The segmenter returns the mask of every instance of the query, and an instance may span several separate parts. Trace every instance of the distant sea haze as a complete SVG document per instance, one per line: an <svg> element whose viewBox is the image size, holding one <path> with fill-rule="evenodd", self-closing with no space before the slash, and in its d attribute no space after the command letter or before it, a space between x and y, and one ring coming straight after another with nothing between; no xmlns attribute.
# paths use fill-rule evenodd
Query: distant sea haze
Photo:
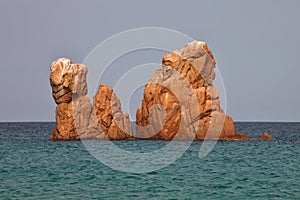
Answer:
<svg viewBox="0 0 300 200"><path fill-rule="evenodd" d="M300 123L260 122L239 122L235 123L237 131L249 133L251 137L257 136L266 131L273 135L273 140L267 141L219 141L208 156L203 159L197 157L202 141L195 141L180 159L170 165L160 170L142 174L133 174L116 171L104 165L92 156L85 148L81 141L55 141L48 139L53 127L55 127L55 123L37 122L26 123L2 122L0 126L0 199L89 199L93 198L100 199L242 199L300 199L300 192L299 188L300 182ZM115 141L114 144L123 149L134 152L149 152L161 148L169 142L165 141L130 140L128 141Z"/></svg>

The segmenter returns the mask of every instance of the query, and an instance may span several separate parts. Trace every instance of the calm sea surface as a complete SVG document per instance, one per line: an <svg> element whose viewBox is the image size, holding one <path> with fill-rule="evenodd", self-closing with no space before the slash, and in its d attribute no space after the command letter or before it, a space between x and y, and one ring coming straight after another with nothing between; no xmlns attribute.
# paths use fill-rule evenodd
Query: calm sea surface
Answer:
<svg viewBox="0 0 300 200"><path fill-rule="evenodd" d="M166 167L157 171L141 174L133 174L116 171L106 166L93 157L85 148L81 141L52 141L48 139L55 123L0 123L0 199L300 199L300 123L267 123L241 122L236 124L236 130L249 133L250 136L259 135L265 130L273 135L274 141L234 141L218 142L209 155L202 160L198 156L202 142L193 142L189 149L177 161ZM165 145L165 141L136 141L120 141L114 143L121 148L133 151L152 151Z"/></svg>

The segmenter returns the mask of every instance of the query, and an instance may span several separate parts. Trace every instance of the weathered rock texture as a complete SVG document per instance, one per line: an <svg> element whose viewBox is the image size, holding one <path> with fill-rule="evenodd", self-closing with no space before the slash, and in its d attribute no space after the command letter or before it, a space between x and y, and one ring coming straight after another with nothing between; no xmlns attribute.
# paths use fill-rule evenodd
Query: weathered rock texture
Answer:
<svg viewBox="0 0 300 200"><path fill-rule="evenodd" d="M110 87L100 84L98 92L95 94L93 107L89 99L86 95L87 91L86 75L88 71L86 67L82 64L73 64L70 59L64 58L60 58L52 63L50 68L51 72L50 77L50 82L52 89L52 95L57 105L55 113L56 115L56 125L50 137L54 139L66 140L94 138L103 139L110 139L114 140L131 138L132 134L131 125L127 114L122 114L120 102Z"/></svg>
<svg viewBox="0 0 300 200"><path fill-rule="evenodd" d="M52 63L51 66L50 82L52 89L52 94L55 101L57 105L56 110L56 128L54 128L50 138L55 139L79 139L80 135L86 132L89 121L91 110L91 104L87 96L86 97L87 91L86 79L87 69L84 65L80 64L73 64L70 59L64 58L60 58Z"/></svg>
<svg viewBox="0 0 300 200"><path fill-rule="evenodd" d="M155 72L144 88L144 96L141 107L139 107L136 113L136 138L151 139L160 139L169 140L173 138L178 139L194 139L201 140L205 139L222 140L241 140L248 139L248 135L243 133L236 132L232 118L226 115L220 106L219 94L213 84L215 76L214 68L216 63L213 54L204 42L194 41L183 48L169 53L164 56L162 61L163 67ZM87 69L83 64L73 64L70 59L64 58L60 58L51 64L50 84L51 84L53 97L57 105L55 113L56 115L56 125L51 135L52 139L66 140L87 139L97 138L98 139L121 140L134 138L132 133L132 129L129 117L127 113L123 114L121 107L120 101L110 86L100 84L97 92L94 96L94 104L92 105L87 95L87 85L86 81ZM256 139L272 139L271 135L265 133Z"/></svg>
<svg viewBox="0 0 300 200"><path fill-rule="evenodd" d="M212 52L204 42L194 41L185 46L183 49L171 52L165 55L162 60L162 69L156 71L146 85L144 91L144 97L141 104L136 113L136 122L137 138L158 139L170 139L174 138L181 139L196 139L201 140L205 139L226 140L247 139L248 135L235 132L233 119L226 115L220 107L220 102L219 95L216 89L213 85L215 74L214 68L216 63ZM165 113L161 112L164 108ZM158 104L162 106L153 106Z"/></svg>
<svg viewBox="0 0 300 200"><path fill-rule="evenodd" d="M129 139L133 138L132 129L128 113L126 113L123 115L119 98L116 96L111 87L100 84L97 92L94 97L94 106L93 108L95 113L96 119L98 123L108 139L114 140L118 140Z"/></svg>

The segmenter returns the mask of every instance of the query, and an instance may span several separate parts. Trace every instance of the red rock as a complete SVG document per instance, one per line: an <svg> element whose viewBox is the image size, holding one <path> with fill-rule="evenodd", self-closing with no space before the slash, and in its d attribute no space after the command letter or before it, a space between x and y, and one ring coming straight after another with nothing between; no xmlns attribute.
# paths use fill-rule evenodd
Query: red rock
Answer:
<svg viewBox="0 0 300 200"><path fill-rule="evenodd" d="M225 140L248 140L249 138L248 139L248 134L244 133L236 132L236 134L231 136L227 136L224 138L222 139Z"/></svg>
<svg viewBox="0 0 300 200"><path fill-rule="evenodd" d="M52 63L50 68L51 72L50 77L50 82L52 89L52 94L55 101L57 105L55 113L56 113L56 127L53 131L50 137L52 139L68 140L71 139L80 139L80 135L86 133L89 121L91 110L91 104L89 100L85 95L87 94L87 90L86 79L87 69L84 65L80 64L73 64L70 59L64 58L60 58Z"/></svg>
<svg viewBox="0 0 300 200"><path fill-rule="evenodd" d="M165 55L162 60L163 68L156 71L146 85L144 91L144 97L142 101L142 105L137 109L136 116L137 138L160 139L168 140L174 138L178 139L196 139L200 140L207 139L223 140L238 139L247 139L246 135L235 132L234 124L232 118L226 115L223 111L220 106L219 94L213 84L215 76L214 68L216 63L212 52L204 42L194 41L185 46L183 49L171 52ZM158 104L162 107L153 106ZM187 89L190 85L191 89ZM161 111L164 109L165 113Z"/></svg>
<svg viewBox="0 0 300 200"><path fill-rule="evenodd" d="M55 113L56 115L56 128L54 128L50 137L51 139L66 140L89 139L93 138L102 139L125 139L132 138L132 130L128 114L123 115L119 100L113 92L111 88L103 85L100 85L99 89L94 98L95 102L93 107L87 95L87 85L86 80L87 68L82 64L72 64L71 60L66 58L60 58L51 64L50 84L51 84L53 97L57 105Z"/></svg>
<svg viewBox="0 0 300 200"><path fill-rule="evenodd" d="M258 137L252 138L255 140L272 140L273 138L269 133L265 132L263 133L262 134L262 135Z"/></svg>
<svg viewBox="0 0 300 200"><path fill-rule="evenodd" d="M116 96L111 87L101 84L98 89L98 90L94 97L94 107L93 107L96 118L97 121L105 135L106 138L112 140L118 140L131 139L133 138L132 129L128 113L123 114L119 98Z"/></svg>

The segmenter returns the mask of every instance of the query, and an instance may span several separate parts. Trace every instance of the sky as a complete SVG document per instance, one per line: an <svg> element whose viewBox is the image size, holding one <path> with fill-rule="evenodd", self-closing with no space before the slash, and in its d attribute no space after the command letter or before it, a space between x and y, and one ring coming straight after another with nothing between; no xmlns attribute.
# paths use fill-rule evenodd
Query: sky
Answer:
<svg viewBox="0 0 300 200"><path fill-rule="evenodd" d="M0 0L0 56L1 60L0 83L0 121L55 121L55 104L51 94L51 88L49 83L50 65L52 61L60 57L69 57L76 63L81 63L95 46L115 34L129 29L145 27L160 27L172 29L183 33L197 40L205 41L213 52L215 56L218 69L223 80L226 93L226 112L236 121L300 121L300 91L300 68L299 64L300 28L300 0L264 0L188 1L114 1L44 0ZM113 63L115 71L126 65L128 69L137 65L150 62L161 63L161 57L167 52L150 50L135 52L123 57ZM129 109L130 115L134 117L136 108L141 102L142 87L133 96ZM145 82L149 79L149 75L144 75ZM127 84L136 80L130 79ZM113 71L108 73L117 73Z"/></svg>

